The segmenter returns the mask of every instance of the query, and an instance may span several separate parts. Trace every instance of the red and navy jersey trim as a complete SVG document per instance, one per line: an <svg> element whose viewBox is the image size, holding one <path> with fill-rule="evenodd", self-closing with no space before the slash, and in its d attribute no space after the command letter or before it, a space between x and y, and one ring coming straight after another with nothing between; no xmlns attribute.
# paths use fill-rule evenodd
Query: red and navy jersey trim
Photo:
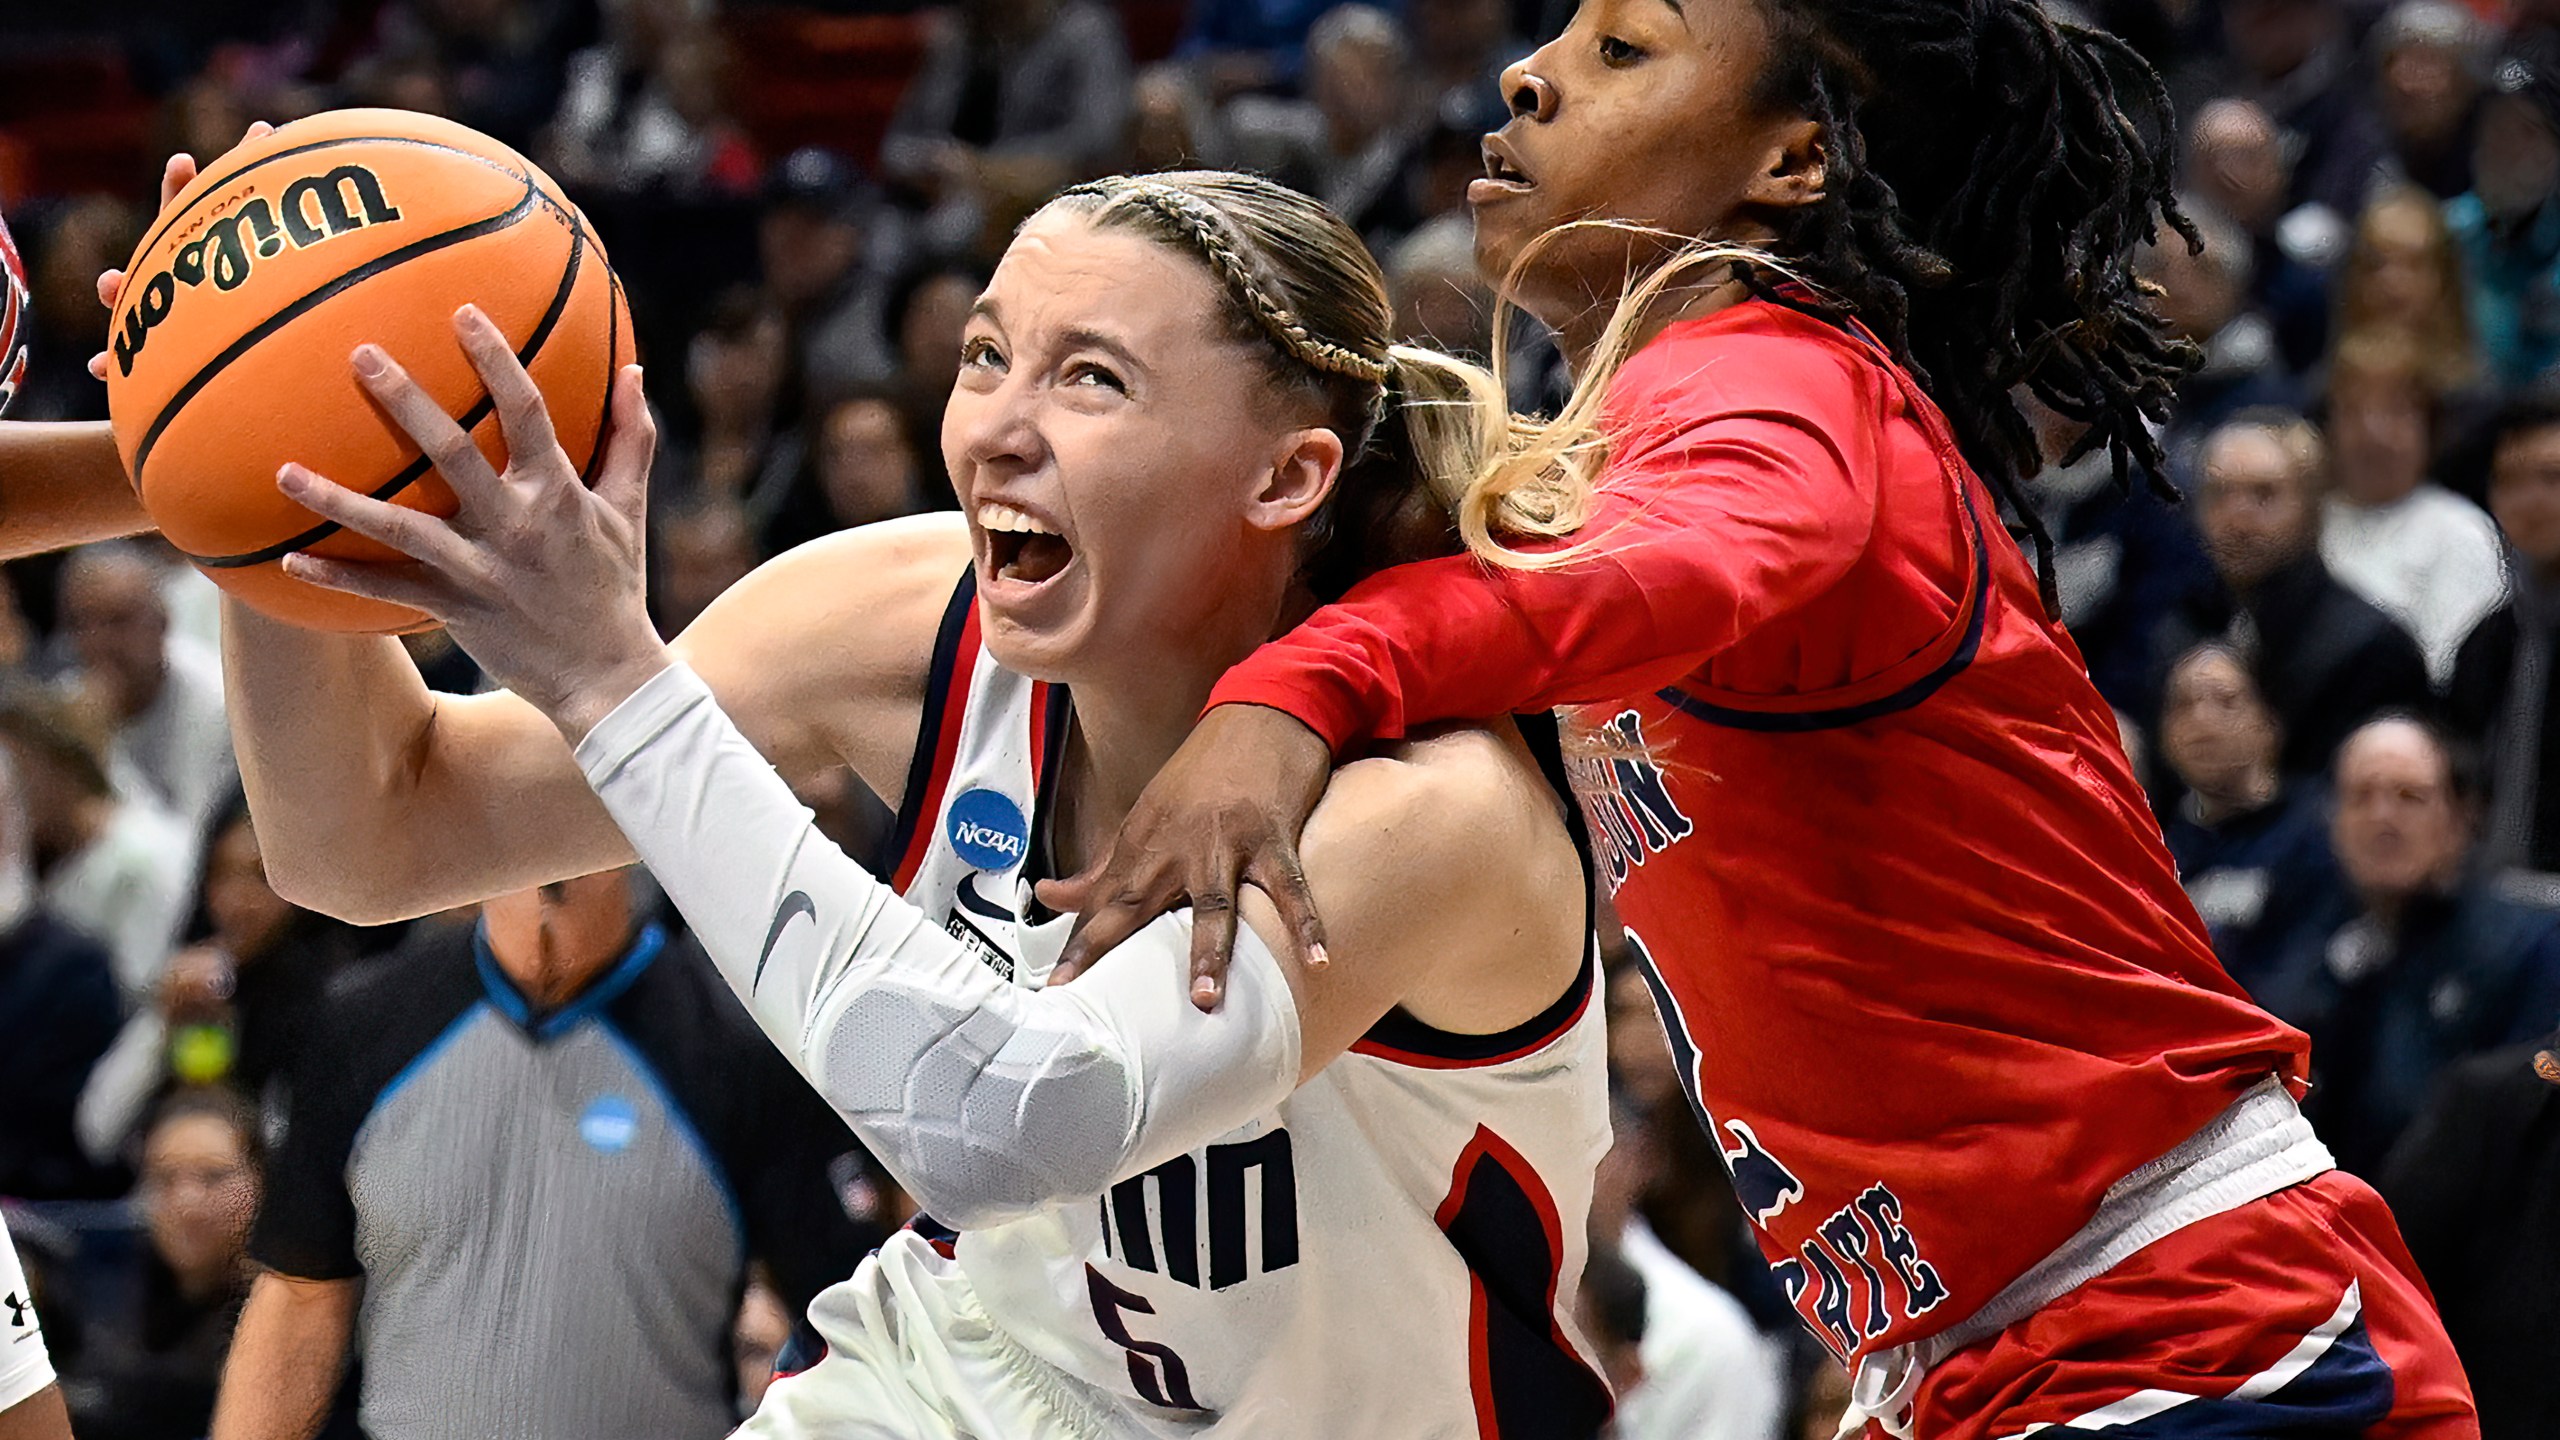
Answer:
<svg viewBox="0 0 2560 1440"><path fill-rule="evenodd" d="M1437 1069L1480 1068L1500 1065L1538 1052L1565 1034L1582 1018L1596 991L1597 971L1592 951L1588 950L1574 980L1551 1006L1521 1024L1495 1034L1469 1035L1443 1030L1420 1021L1400 1006L1391 1010L1350 1047L1354 1053L1418 1068Z"/></svg>
<svg viewBox="0 0 2560 1440"><path fill-rule="evenodd" d="M1453 1167L1450 1188L1434 1218L1468 1268L1470 1281L1469 1378L1480 1440L1555 1440L1598 1433L1614 1410L1609 1390L1566 1338L1555 1314L1566 1245L1563 1225L1551 1192L1527 1160L1490 1128L1480 1125Z"/></svg>
<svg viewBox="0 0 2560 1440"><path fill-rule="evenodd" d="M1963 503L1974 561L1967 617L1960 639L1947 656L1925 674L1882 695L1852 704L1803 709L1746 708L1707 701L1679 687L1665 687L1656 693L1661 700L1684 713L1709 724L1764 733L1800 733L1851 726L1917 707L1970 665L1977 654L1986 626L1991 597L1990 556L1977 506L1968 484L1963 491Z"/></svg>
<svg viewBox="0 0 2560 1440"><path fill-rule="evenodd" d="M913 880L928 850L956 757L961 726L967 711L967 694L980 647L974 570L964 572L947 606L937 634L915 751L894 827L875 872L888 872L892 889L903 892Z"/></svg>

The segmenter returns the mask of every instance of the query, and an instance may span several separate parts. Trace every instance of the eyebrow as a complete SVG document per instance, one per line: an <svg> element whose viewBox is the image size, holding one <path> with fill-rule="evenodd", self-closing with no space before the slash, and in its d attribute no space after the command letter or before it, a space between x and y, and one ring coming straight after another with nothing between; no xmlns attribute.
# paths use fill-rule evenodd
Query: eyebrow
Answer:
<svg viewBox="0 0 2560 1440"><path fill-rule="evenodd" d="M1121 340L1090 327L1070 327L1062 333L1062 338L1071 349L1091 349L1103 351L1135 371L1148 372L1152 369Z"/></svg>

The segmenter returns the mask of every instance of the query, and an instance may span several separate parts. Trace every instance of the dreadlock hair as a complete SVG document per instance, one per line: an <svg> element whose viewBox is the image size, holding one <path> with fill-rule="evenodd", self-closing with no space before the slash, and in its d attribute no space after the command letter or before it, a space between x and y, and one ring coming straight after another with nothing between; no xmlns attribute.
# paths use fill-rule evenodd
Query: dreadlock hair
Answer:
<svg viewBox="0 0 2560 1440"><path fill-rule="evenodd" d="M2049 607L2052 603L2051 539L2020 488L2046 461L2016 397L2021 388L2085 429L2064 462L2109 448L2121 487L2140 469L2156 493L2174 499L2149 422L2165 419L2176 382L2197 357L2150 309L2129 257L2165 224L2192 247L2199 242L2173 196L2174 113L2162 82L2141 58L2114 36L2052 18L2033 0L1760 0L1773 47L1754 99L1766 109L1798 112L1820 123L1826 176L1818 201L1770 219L1777 237L1766 253L1690 240L1630 294L1557 424L1578 430L1580 439L1533 442L1494 466L1496 491L1532 483L1520 469L1543 462L1549 492L1582 489L1597 475L1582 388L1605 389L1638 326L1618 323L1706 261L1722 264L1759 294L1864 323L1893 351L1945 414L1967 461L1998 494L2033 545ZM1588 502L1550 493L1548 509L1577 523ZM1542 563L1501 546L1475 545L1494 563Z"/></svg>

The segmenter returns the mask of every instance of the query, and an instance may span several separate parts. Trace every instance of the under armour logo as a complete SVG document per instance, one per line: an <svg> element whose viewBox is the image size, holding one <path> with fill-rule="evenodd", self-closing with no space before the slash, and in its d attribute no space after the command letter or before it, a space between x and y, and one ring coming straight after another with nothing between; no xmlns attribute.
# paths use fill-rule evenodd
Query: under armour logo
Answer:
<svg viewBox="0 0 2560 1440"><path fill-rule="evenodd" d="M10 1324L13 1329L32 1328L35 1324L32 1301L22 1297L14 1291L0 1299L0 1304L5 1304L11 1313Z"/></svg>

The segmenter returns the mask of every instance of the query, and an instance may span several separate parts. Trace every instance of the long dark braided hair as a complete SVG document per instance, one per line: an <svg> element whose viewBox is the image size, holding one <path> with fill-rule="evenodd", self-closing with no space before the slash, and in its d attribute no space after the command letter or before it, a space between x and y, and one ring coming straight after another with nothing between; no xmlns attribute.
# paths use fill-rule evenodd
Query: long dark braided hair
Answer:
<svg viewBox="0 0 2560 1440"><path fill-rule="evenodd" d="M2128 261L2135 245L2157 239L2161 222L2192 246L2196 234L2173 200L2174 111L2158 75L2120 39L2052 18L2034 0L1761 0L1774 44L1757 98L1766 108L1795 110L1822 124L1826 180L1821 200L1779 218L1778 253L1896 351L1947 417L1968 461L1999 494L2033 544L2048 605L2052 603L2051 538L2020 487L2045 465L2037 437L2014 397L2019 386L2085 430L2065 461L2109 447L2119 484L2130 489L2137 468L2163 498L2176 499L2148 422L2162 421L2196 350L2171 334L2146 302Z"/></svg>

